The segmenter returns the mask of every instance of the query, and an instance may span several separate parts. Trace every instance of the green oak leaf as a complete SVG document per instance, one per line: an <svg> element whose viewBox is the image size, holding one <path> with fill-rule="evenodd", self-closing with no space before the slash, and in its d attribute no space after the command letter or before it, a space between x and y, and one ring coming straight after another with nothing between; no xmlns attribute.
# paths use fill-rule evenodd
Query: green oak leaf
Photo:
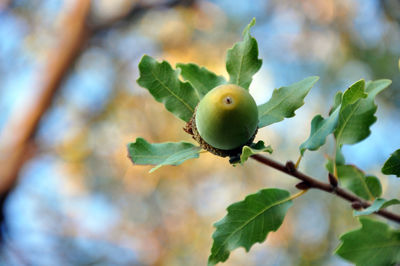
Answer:
<svg viewBox="0 0 400 266"><path fill-rule="evenodd" d="M214 88L222 84L224 84L227 82L223 76L219 76L203 67L200 68L198 65L191 63L186 64L178 63L176 67L181 69L181 75L186 81L190 82L195 89L200 99L209 91Z"/></svg>
<svg viewBox="0 0 400 266"><path fill-rule="evenodd" d="M359 219L362 226L361 228L344 234L339 238L342 242L337 249L335 253L344 259L349 261L358 266L362 266L369 265L373 266L378 265L394 265L400 262L400 231L391 229L387 224L363 217Z"/></svg>
<svg viewBox="0 0 400 266"><path fill-rule="evenodd" d="M244 247L248 253L253 244L263 242L266 238L269 232L278 230L283 221L288 208L292 205L289 192L284 190L272 188L270 189L264 189L254 194L249 195L242 201L232 204L227 208L228 214L221 220L214 224L216 230L212 236L214 240L208 262L208 265L214 265L219 262L223 262L227 260L231 251L239 247Z"/></svg>
<svg viewBox="0 0 400 266"><path fill-rule="evenodd" d="M382 193L382 188L381 184L379 180L376 176L366 176L365 179L365 181L373 197L376 198L380 197Z"/></svg>
<svg viewBox="0 0 400 266"><path fill-rule="evenodd" d="M368 215L380 210L388 207L392 205L400 204L400 200L396 199L386 200L382 198L377 198L372 204L372 205L364 210L360 211L354 211L354 216Z"/></svg>
<svg viewBox="0 0 400 266"><path fill-rule="evenodd" d="M344 94L340 91L338 91L335 96L334 99L334 104L331 109L329 113L330 116L341 104L343 95Z"/></svg>
<svg viewBox="0 0 400 266"><path fill-rule="evenodd" d="M333 106L329 112L329 117L325 119L320 115L316 115L313 119L311 123L311 130L309 138L304 142L300 145L299 149L302 157L306 149L311 150L316 150L325 144L326 137L335 131L338 122L339 112L342 100L342 92L338 92L335 96ZM341 149L337 149L336 160L342 162L344 165L344 158L340 150Z"/></svg>
<svg viewBox="0 0 400 266"><path fill-rule="evenodd" d="M385 163L381 170L383 174L388 175L395 175L398 177L400 177L400 148L393 153Z"/></svg>
<svg viewBox="0 0 400 266"><path fill-rule="evenodd" d="M334 133L337 143L340 147L344 144L354 144L368 137L370 133L370 127L376 120L375 114L377 107L374 102L375 96L390 85L392 81L381 79L383 80L370 81L365 85L366 89L364 94L363 88L364 81L361 80L352 85L343 95L339 116L339 121L336 129Z"/></svg>
<svg viewBox="0 0 400 266"><path fill-rule="evenodd" d="M366 178L364 173L356 167L352 165L337 165L337 170L338 178L342 187L347 188L355 194L367 200L373 200L376 194L377 196L381 190L379 180L376 178L371 176ZM379 188L376 187L379 186Z"/></svg>
<svg viewBox="0 0 400 266"><path fill-rule="evenodd" d="M240 163L243 164L247 161L249 157L255 154L257 154L265 152L272 153L273 151L272 147L269 145L266 147L263 141L259 141L256 143L254 143L249 146L243 146L241 155L240 156Z"/></svg>
<svg viewBox="0 0 400 266"><path fill-rule="evenodd" d="M148 142L142 138L137 138L135 142L128 144L128 154L134 164L145 165L157 165L149 171L150 173L165 165L178 165L189 159L194 158L198 158L201 148L190 143L184 142L169 142L152 144Z"/></svg>
<svg viewBox="0 0 400 266"><path fill-rule="evenodd" d="M295 111L303 105L305 96L306 96L311 88L317 81L320 77L313 76L304 79L291 85L279 88L274 90L272 96L269 101L259 106L258 105L259 117L259 128L261 128L277 122L281 121L285 118L287 118L295 116Z"/></svg>
<svg viewBox="0 0 400 266"><path fill-rule="evenodd" d="M178 77L180 71L176 70L173 70L169 63L165 61L160 63L148 55L144 55L141 60L138 66L140 72L140 76L137 82L139 85L147 89L157 101L163 103L168 111L169 111L181 119L187 122L190 120L197 104L199 102L199 98L194 89L188 82L181 82Z"/></svg>
<svg viewBox="0 0 400 266"><path fill-rule="evenodd" d="M362 98L365 98L369 95L365 93L365 81L363 80L359 80L352 85L343 93L341 102L342 106L341 110L349 105L353 104L357 101Z"/></svg>
<svg viewBox="0 0 400 266"><path fill-rule="evenodd" d="M328 171L329 173L334 174L334 161L332 157L328 157L325 163L325 167ZM345 163L345 159L341 152L336 154L336 165L344 165Z"/></svg>
<svg viewBox="0 0 400 266"><path fill-rule="evenodd" d="M332 158L328 158L325 163L325 167L328 171L329 173L333 174L333 162Z"/></svg>
<svg viewBox="0 0 400 266"><path fill-rule="evenodd" d="M321 146L325 144L326 137L334 131L338 122L339 108L336 108L330 115L329 117L325 119L320 115L314 117L311 123L311 132L309 138L304 142L299 147L301 155L303 155L306 149L311 150L318 150Z"/></svg>
<svg viewBox="0 0 400 266"><path fill-rule="evenodd" d="M230 83L238 85L246 89L248 89L252 81L252 76L260 69L262 64L262 60L258 58L258 45L256 39L250 35L250 28L255 25L255 19L252 20L243 31L243 41L236 43L232 48L228 50L226 60L226 68L228 73L230 77Z"/></svg>
<svg viewBox="0 0 400 266"><path fill-rule="evenodd" d="M336 162L335 160L336 165L344 165L345 163L345 158L343 153L340 147L338 145L336 148Z"/></svg>

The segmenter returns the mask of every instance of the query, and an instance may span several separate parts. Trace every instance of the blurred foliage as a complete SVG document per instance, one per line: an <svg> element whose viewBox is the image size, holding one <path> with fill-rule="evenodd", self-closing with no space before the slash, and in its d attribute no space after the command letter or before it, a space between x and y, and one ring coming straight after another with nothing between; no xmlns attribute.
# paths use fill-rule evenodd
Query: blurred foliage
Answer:
<svg viewBox="0 0 400 266"><path fill-rule="evenodd" d="M42 119L35 140L38 145L38 152L21 170L18 185L8 199L6 213L7 223L6 240L1 248L0 264L11 265L205 265L212 242L213 223L224 216L228 205L261 188L273 186L294 191L295 180L250 161L244 166L231 167L226 160L205 154L178 167L167 166L151 174L147 173L150 167L133 166L127 157L126 144L141 136L152 142L192 140L182 129L184 123L174 118L143 89L136 84L139 60L145 53L168 61L172 64L194 62L226 77L224 51L241 38L241 30L253 16L258 21L252 32L258 41L263 66L249 89L259 104L270 98L273 88L284 86L308 76L317 75L322 77L295 118L261 130L257 137L272 145L277 160L296 159L298 146L307 136L311 119L317 112L326 115L335 92L344 89L360 78L371 79L393 79L393 85L378 97L378 121L372 129L372 135L363 143L344 151L350 163L355 163L382 180L384 198L399 197L400 186L394 177L380 175L378 171L390 154L400 146L400 136L396 133L400 128L400 77L398 66L400 43L399 7L394 1L360 0L297 0L242 1L214 0L199 0L168 8L163 0L142 1L138 0L93 0L89 25L102 28L92 35L82 53L67 76L50 109ZM49 50L57 40L60 19L71 1L53 0L0 1L0 130L4 130L11 115L29 111L29 103L41 89L36 80L44 74L42 68ZM267 242L254 247L248 255L241 249L234 252L226 265L347 265L342 259L331 255L338 242L338 235L357 226L349 205L314 190L295 202L279 231L270 234ZM334 154L330 145L321 152L306 154L301 166L305 172L324 178L327 174L323 166L323 154ZM130 10L150 3L151 7L141 9L119 22L113 22Z"/></svg>

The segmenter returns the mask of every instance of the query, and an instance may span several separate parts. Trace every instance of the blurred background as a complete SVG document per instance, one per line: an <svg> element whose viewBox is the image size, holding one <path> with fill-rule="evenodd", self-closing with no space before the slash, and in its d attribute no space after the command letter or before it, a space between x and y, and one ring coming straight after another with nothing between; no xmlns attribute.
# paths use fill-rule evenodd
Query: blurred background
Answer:
<svg viewBox="0 0 400 266"><path fill-rule="evenodd" d="M255 17L257 22L251 31L258 41L263 66L255 76L250 91L259 105L268 100L274 88L290 84L311 75L319 75L321 79L307 97L305 106L296 112L296 117L260 130L257 137L272 145L275 151L272 157L279 161L296 160L299 154L298 147L308 136L312 117L319 113L326 116L333 101L334 94L362 78L367 80L385 78L393 79L393 85L378 97L378 121L373 125L370 137L361 143L344 149L347 162L356 164L368 173L377 175L383 184L384 198L400 197L400 182L395 177L380 175L380 167L393 151L400 148L400 77L398 66L400 51L400 2L396 0L268 0L240 1L216 0L92 0L0 0L0 208L1 236L0 265L205 265L212 243L213 223L225 215L227 206L262 188L275 187L295 192L296 180L251 161L244 166L232 167L227 160L204 154L177 167L164 167L149 175L147 166L134 166L127 157L126 145L141 136L152 142L192 140L182 129L184 123L169 113L135 82L138 77L137 64L144 53L161 60L167 60L173 65L178 62L194 62L225 76L225 51L240 39L243 28ZM269 235L265 243L254 245L248 254L242 249L235 250L224 265L349 265L332 253L338 244L338 235L359 226L348 203L322 192L311 191L295 201L279 231ZM332 139L328 139L327 146L317 152L306 152L300 169L325 181L324 156L333 154Z"/></svg>

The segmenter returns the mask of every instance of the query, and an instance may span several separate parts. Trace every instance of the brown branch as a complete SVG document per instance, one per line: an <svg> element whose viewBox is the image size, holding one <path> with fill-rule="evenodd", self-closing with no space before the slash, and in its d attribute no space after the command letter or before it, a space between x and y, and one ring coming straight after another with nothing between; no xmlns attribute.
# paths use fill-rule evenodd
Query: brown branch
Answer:
<svg viewBox="0 0 400 266"><path fill-rule="evenodd" d="M334 184L321 182L297 170L291 160L284 165L269 158L258 154L250 156L255 160L263 164L285 173L300 180L307 185L308 188L313 188L321 190L335 195L339 197L352 203L357 203L360 207L364 208L368 208L371 204L359 197L341 188ZM400 215L391 212L386 210L380 210L374 213L379 215L395 222L400 223ZM303 185L299 187L303 187Z"/></svg>

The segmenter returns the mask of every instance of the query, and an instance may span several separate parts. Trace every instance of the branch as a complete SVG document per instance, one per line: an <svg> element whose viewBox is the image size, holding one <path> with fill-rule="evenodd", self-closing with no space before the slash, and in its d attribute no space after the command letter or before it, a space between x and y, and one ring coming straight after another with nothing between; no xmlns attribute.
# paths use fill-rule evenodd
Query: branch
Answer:
<svg viewBox="0 0 400 266"><path fill-rule="evenodd" d="M325 183L317 180L297 170L293 162L289 161L284 165L271 159L261 155L256 154L251 156L255 160L259 162L289 175L302 181L302 188L313 188L321 190L335 195L339 197L363 208L368 208L371 204L359 197L354 195L347 191L339 187L333 182L329 183ZM379 215L395 222L400 223L400 215L391 212L386 210L380 210L374 213Z"/></svg>

